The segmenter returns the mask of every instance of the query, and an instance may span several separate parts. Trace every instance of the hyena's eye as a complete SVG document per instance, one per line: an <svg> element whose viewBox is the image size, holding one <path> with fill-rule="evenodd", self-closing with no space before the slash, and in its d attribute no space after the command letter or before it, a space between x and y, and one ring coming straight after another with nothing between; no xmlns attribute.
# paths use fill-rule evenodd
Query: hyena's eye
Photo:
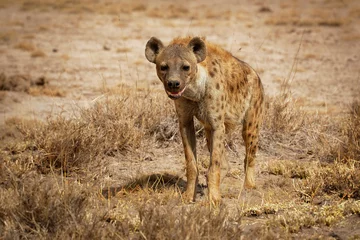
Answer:
<svg viewBox="0 0 360 240"><path fill-rule="evenodd" d="M182 66L182 69L185 71L189 71L190 70L190 66L186 65Z"/></svg>
<svg viewBox="0 0 360 240"><path fill-rule="evenodd" d="M160 68L161 71L165 71L168 70L168 66L166 65L161 65Z"/></svg>

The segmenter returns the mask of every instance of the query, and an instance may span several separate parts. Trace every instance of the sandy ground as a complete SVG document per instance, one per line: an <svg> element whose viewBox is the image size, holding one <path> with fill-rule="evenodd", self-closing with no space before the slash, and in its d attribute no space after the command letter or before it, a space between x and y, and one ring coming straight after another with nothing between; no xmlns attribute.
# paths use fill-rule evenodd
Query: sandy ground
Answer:
<svg viewBox="0 0 360 240"><path fill-rule="evenodd" d="M130 85L157 88L161 88L152 65L144 58L144 45L151 36L156 36L166 42L177 36L190 35L200 35L223 46L235 55L251 64L260 73L267 95L273 95L278 92L280 83L285 79L291 79L291 88L295 96L303 101L306 107L324 110L328 107L340 110L358 94L360 86L359 59L360 38L359 21L359 3L352 1L340 3L329 1L309 3L296 2L284 4L274 1L263 3L254 3L230 1L226 4L214 3L210 6L200 1L191 3L187 14L170 16L166 18L155 17L162 14L156 11L157 2L151 2L144 11L138 11L113 15L105 15L82 12L74 14L53 10L42 11L37 9L22 12L17 5L0 9L0 13L2 41L0 47L0 66L5 75L28 74L33 77L44 76L55 86L63 90L66 96L62 98L36 97L19 94L10 93L1 104L1 123L7 118L16 115L32 117L49 113L63 107L70 109L75 105L85 105L99 96L104 86L111 87L122 83ZM15 46L20 43L30 43L46 55L43 57L31 57L31 53ZM195 14L200 9L200 17Z"/></svg>
<svg viewBox="0 0 360 240"><path fill-rule="evenodd" d="M0 8L0 72L7 76L28 75L32 80L43 76L48 82L47 87L53 91L33 92L0 91L0 125L4 125L7 119L14 117L44 119L50 115L64 114L69 117L74 116L79 108L89 106L102 97L106 89L121 85L126 85L139 89L161 90L162 86L157 78L153 65L148 62L144 55L145 44L150 37L155 36L166 42L177 36L192 35L206 36L208 40L218 43L236 56L252 65L260 74L267 96L273 96L281 92L281 83L285 80L289 80L290 88L294 96L304 108L317 113L341 114L360 92L360 1L289 1L285 3L281 1L239 1L229 0L221 1L184 1L185 7L179 7L164 1L150 1L136 9L104 14L83 10L73 12L51 8L34 8L23 10L21 4L10 4ZM172 147L153 149L145 148L140 160L116 161L109 168L109 181L115 186L120 185L139 174L150 174L165 172L184 177L182 150L180 143L175 143ZM240 198L247 204L255 204L262 200L268 181L277 181L276 176L259 177L259 190L251 192L244 192L239 196L242 179L242 167L243 151L241 147L238 152L228 151L228 157L231 167L230 175L223 181L222 190L226 202L230 204ZM258 176L261 170L273 156L260 152ZM207 158L205 146L200 146L199 158ZM279 201L284 200L285 193L280 188ZM200 180L200 184L206 184L204 174ZM240 183L234 187L234 180ZM337 233L342 234L340 226ZM43 54L35 54L37 50Z"/></svg>

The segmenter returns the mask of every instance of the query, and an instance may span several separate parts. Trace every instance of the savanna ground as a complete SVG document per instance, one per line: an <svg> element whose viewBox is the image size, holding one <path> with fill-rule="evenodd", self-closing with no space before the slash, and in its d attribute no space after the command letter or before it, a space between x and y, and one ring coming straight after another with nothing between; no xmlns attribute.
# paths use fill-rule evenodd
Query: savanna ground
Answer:
<svg viewBox="0 0 360 240"><path fill-rule="evenodd" d="M213 239L360 239L360 233L360 63L360 2L355 0L291 1L184 1L180 2L160 1L100 1L0 0L0 239L7 239ZM221 183L222 201L220 208L210 209L206 200L206 185L205 176L209 161L201 125L197 124L199 169L201 173L196 204L184 204L181 197L185 186L184 158L172 101L167 98L151 64L144 58L144 46L150 37L155 36L167 42L175 36L199 35L219 44L255 68L262 79L267 97L265 124L262 129L257 165L257 189L251 191L242 189L244 148L240 132L229 135L227 142L227 156L231 169Z"/></svg>

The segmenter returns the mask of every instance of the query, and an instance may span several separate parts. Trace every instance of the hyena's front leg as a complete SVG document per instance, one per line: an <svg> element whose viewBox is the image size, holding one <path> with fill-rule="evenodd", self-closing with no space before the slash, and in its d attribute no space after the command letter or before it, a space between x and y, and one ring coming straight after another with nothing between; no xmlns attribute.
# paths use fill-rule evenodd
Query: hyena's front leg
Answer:
<svg viewBox="0 0 360 240"><path fill-rule="evenodd" d="M211 154L209 171L208 174L208 183L209 199L210 203L214 205L218 205L221 199L220 190L220 176L221 164L224 160L225 150L224 144L225 136L225 127L222 125L217 128L217 129L212 131L211 136L211 149L210 154Z"/></svg>
<svg viewBox="0 0 360 240"><path fill-rule="evenodd" d="M230 168L229 164L226 160L224 156L223 159L222 157L223 162L221 162L221 172L220 176L221 178L220 182L222 182L228 173ZM207 147L211 155L212 143L212 131L210 127L205 127L205 134L207 143Z"/></svg>
<svg viewBox="0 0 360 240"><path fill-rule="evenodd" d="M196 196L196 187L198 180L198 173L196 153L196 142L194 124L193 118L189 119L179 119L180 129L185 155L186 161L186 168L187 186L185 194L185 201L188 202L194 201Z"/></svg>

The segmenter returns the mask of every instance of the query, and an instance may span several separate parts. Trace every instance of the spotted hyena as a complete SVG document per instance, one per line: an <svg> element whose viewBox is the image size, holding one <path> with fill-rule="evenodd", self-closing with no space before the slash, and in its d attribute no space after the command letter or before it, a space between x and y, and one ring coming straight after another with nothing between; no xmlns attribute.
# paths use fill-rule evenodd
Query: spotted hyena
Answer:
<svg viewBox="0 0 360 240"><path fill-rule="evenodd" d="M246 145L246 155L244 160L245 172L245 187L250 188L255 187L254 177L255 157L258 145L258 135L263 114L264 90L260 79L257 74L249 65L235 57L230 53L218 46L208 42L198 37L175 38L167 47L161 41L153 36L146 44L145 55L149 61L156 64L157 75L162 82L168 97L174 100L176 110L179 120L179 124L186 160L187 187L184 198L191 202L195 200L199 172L197 167L196 144L194 125L194 116L203 124L208 148L210 152L210 165L207 176L209 202L216 204L220 202L220 174L221 164L225 162L225 133L239 125L243 125L242 135Z"/></svg>

